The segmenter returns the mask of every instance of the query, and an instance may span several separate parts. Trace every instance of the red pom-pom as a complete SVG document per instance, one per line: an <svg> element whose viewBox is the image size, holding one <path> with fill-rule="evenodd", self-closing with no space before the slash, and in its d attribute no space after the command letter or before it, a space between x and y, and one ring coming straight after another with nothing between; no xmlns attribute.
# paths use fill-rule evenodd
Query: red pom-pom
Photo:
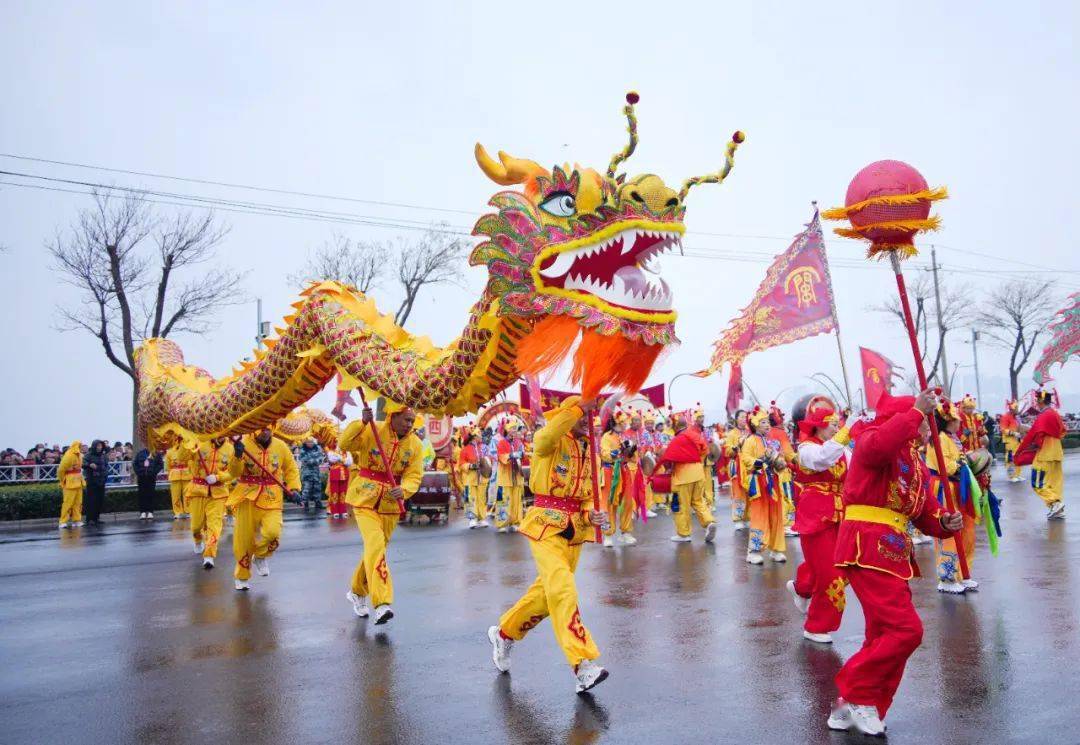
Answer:
<svg viewBox="0 0 1080 745"><path fill-rule="evenodd" d="M735 131L732 137L732 139L736 144L740 144L744 142L745 138L745 134L741 131Z"/></svg>
<svg viewBox="0 0 1080 745"><path fill-rule="evenodd" d="M626 100L628 104L634 105L638 103L640 99L639 94L635 91L631 91L626 94Z"/></svg>

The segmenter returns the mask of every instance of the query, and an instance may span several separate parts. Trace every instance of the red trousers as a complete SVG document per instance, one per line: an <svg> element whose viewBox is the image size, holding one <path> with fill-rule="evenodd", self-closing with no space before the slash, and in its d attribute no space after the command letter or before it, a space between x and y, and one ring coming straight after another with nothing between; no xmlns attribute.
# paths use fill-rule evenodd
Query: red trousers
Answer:
<svg viewBox="0 0 1080 745"><path fill-rule="evenodd" d="M863 647L850 658L836 676L836 682L840 696L853 705L875 705L881 718L885 717L900 683L907 660L922 643L923 626L913 606L908 582L883 571L852 566L843 570L862 607L866 625Z"/></svg>
<svg viewBox="0 0 1080 745"><path fill-rule="evenodd" d="M830 522L825 529L809 534L801 534L799 538L804 560L797 568L795 580L795 592L803 598L811 598L804 626L805 630L812 633L829 633L839 628L845 604L845 593L846 581L841 570L834 565L838 524Z"/></svg>

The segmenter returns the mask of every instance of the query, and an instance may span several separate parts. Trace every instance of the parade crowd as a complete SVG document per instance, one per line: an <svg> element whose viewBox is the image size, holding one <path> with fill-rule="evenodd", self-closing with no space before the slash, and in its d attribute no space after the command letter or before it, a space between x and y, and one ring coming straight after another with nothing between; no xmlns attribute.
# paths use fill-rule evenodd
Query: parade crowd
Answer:
<svg viewBox="0 0 1080 745"><path fill-rule="evenodd" d="M592 541L608 548L635 546L637 524L670 514L673 543L690 542L695 521L711 543L719 531L717 493L726 488L730 498L730 529L746 535L746 561L752 565L787 562L792 540L800 545L802 561L787 588L803 620L802 636L811 643L829 644L842 619L849 585L860 601L867 622L866 642L837 675L838 699L828 726L879 735L908 658L921 643L922 628L906 583L918 575L913 546L933 541L938 591L949 595L975 592L976 530L985 531L990 552L998 550L1000 503L992 490L989 428L999 428L1008 480L1019 481L1024 466L1050 520L1064 519L1062 445L1067 430L1050 391L1038 392L1033 411L1021 413L1013 401L995 422L982 415L970 395L954 403L930 389L915 396L881 396L873 416L852 416L822 396L803 404L791 421L775 404L736 412L726 426L707 425L701 407L680 412L616 407L594 421L597 404L572 395L531 425L515 410L483 429L470 424L455 430L450 457L438 458L412 409L389 402L386 421L375 423L369 409L340 433L333 449L325 450L312 438L291 446L267 428L240 438L195 442L173 436L163 451L142 450L132 458L140 489L152 495L159 472L168 475L174 519L189 519L194 549L205 569L213 569L226 515L233 516L234 588L248 591L253 570L265 577L282 535L282 508L287 499L327 513L331 519L354 518L364 546L345 595L355 615L383 625L393 617L394 588L388 558L391 539L428 466L446 469L466 511L469 530L487 527L528 537L538 578L488 631L495 668L508 672L512 648L548 615L579 692L593 688L609 675L598 663L600 651L582 619L574 577L583 545ZM64 498L59 527L80 526L85 491L87 521L97 521L110 448L97 440L87 450L77 441L65 450L59 468ZM931 420L937 425L938 443L931 440Z"/></svg>

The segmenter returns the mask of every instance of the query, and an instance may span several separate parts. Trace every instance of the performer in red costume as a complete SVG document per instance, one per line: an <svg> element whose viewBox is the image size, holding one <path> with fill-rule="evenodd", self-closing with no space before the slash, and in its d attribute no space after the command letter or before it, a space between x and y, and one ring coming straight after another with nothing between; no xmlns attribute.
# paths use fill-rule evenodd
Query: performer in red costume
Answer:
<svg viewBox="0 0 1080 745"><path fill-rule="evenodd" d="M787 586L794 597L796 607L806 615L803 634L806 639L820 643L832 643L831 632L839 628L845 604L846 583L834 560L838 528L843 511L842 490L848 467L846 446L851 439L847 427L841 427L839 415L831 408L822 406L811 411L798 424L800 438L795 469L795 481L800 489L794 527L799 537L804 561L798 567L795 579L788 581Z"/></svg>
<svg viewBox="0 0 1080 745"><path fill-rule="evenodd" d="M884 720L899 684L908 658L921 645L923 626L912 604L908 581L919 573L905 529L910 518L922 532L941 538L951 537L963 526L960 513L943 513L939 504L928 493L929 472L919 453L920 446L928 440L930 429L925 417L934 411L937 401L934 391L925 390L916 397L894 397L884 394L877 404L875 420L860 428L843 492L845 514L837 536L836 565L842 568L862 607L866 621L865 640L861 649L848 660L835 679L840 696L828 720L829 728L839 730L857 729L864 734L881 735L885 732Z"/></svg>

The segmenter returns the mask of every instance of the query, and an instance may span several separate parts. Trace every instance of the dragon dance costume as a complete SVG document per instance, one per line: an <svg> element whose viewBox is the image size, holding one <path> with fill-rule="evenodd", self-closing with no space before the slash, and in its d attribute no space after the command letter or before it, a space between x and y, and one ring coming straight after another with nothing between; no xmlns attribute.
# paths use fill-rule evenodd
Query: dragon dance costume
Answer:
<svg viewBox="0 0 1080 745"><path fill-rule="evenodd" d="M823 642L832 641L827 635L839 628L845 606L845 580L842 573L835 565L836 540L843 511L842 491L848 468L846 447L851 438L846 427L841 428L828 440L821 439L820 431L838 422L838 414L831 409L817 408L798 424L802 439L798 447L795 479L800 488L794 527L798 534L804 560L797 569L795 579L788 585L792 592L809 603L798 603L800 609L806 608L805 633L811 640Z"/></svg>
<svg viewBox="0 0 1080 745"><path fill-rule="evenodd" d="M859 430L843 493L845 512L838 532L835 559L861 603L866 623L865 640L860 650L848 660L835 678L843 705L873 706L884 719L892 702L908 659L921 643L923 626L913 606L908 581L918 574L911 542L904 529L910 519L925 534L946 539L953 534L943 527L941 507L928 491L929 472L920 455L922 412L914 408L915 397L895 397L883 393L876 406L877 417ZM839 714L835 710L829 726Z"/></svg>
<svg viewBox="0 0 1080 745"><path fill-rule="evenodd" d="M186 494L186 501L191 517L191 530L196 553L201 554L206 568L214 567L225 514L225 504L229 494L228 483L230 479L229 461L234 449L222 439L214 442L197 445L189 460L192 466L193 477Z"/></svg>
<svg viewBox="0 0 1080 745"><path fill-rule="evenodd" d="M581 616L574 576L583 544L596 541L590 517L593 503L592 478L593 458L587 438L576 436L572 431L584 413L578 405L580 397L572 396L546 415L547 425L534 433L534 450L529 485L536 500L525 516L519 532L527 538L537 569L537 578L516 603L502 615L497 626L490 627L489 636L496 649L496 665L504 672L508 667L508 655L504 666L499 663L498 654L501 648L508 652L507 642L519 641L549 616L556 640L570 666L576 670L584 662L597 659L600 653Z"/></svg>
<svg viewBox="0 0 1080 745"><path fill-rule="evenodd" d="M376 612L376 621L384 620L380 609L393 603L393 583L387 559L387 552L391 537L400 519L399 505L391 493L391 485L371 425L357 419L346 427L340 438L340 448L352 455L354 472L345 501L352 506L355 519L363 541L363 553L354 570L348 595L358 616L366 617L368 596ZM422 443L412 429L400 440L391 425L390 417L405 410L400 404L389 402L385 408L388 419L375 425L378 432L378 441L384 450L394 481L401 490L403 500L409 500L420 487L423 476Z"/></svg>
<svg viewBox="0 0 1080 745"><path fill-rule="evenodd" d="M170 487L170 493L174 520L183 517L188 513L186 501L186 494L192 478L190 464L191 452L184 446L182 441L178 439L171 448L166 451L165 458L165 466Z"/></svg>
<svg viewBox="0 0 1080 745"><path fill-rule="evenodd" d="M279 547L282 529L282 512L285 495L283 488L293 493L300 488L299 469L289 447L281 440L273 438L265 448L258 443L254 435L245 435L238 443L240 452L229 461L229 478L237 481L225 504L232 508L235 519L233 538L233 550L236 561L234 576L238 590L247 590L253 559L261 575L269 575L267 560Z"/></svg>

